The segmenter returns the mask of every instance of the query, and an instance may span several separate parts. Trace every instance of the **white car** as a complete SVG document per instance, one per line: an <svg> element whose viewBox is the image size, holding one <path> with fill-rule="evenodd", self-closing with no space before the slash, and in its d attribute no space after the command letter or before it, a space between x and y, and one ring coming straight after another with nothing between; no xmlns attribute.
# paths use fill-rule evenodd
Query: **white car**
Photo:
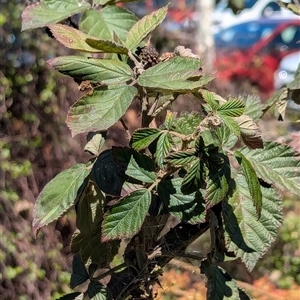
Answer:
<svg viewBox="0 0 300 300"><path fill-rule="evenodd" d="M220 30L237 24L243 21L252 21L257 20L263 17L278 16L295 18L297 16L288 10L280 6L273 0L245 0L244 4L245 6L243 10L241 10L239 14L235 15L230 8L227 7L227 0L221 0L216 6L212 16L213 20L213 30L215 34Z"/></svg>
<svg viewBox="0 0 300 300"><path fill-rule="evenodd" d="M285 86L289 83L294 80L294 76L298 67L300 63L300 51L293 53L286 56L282 59L279 66L277 70L274 74L274 88L277 90Z"/></svg>

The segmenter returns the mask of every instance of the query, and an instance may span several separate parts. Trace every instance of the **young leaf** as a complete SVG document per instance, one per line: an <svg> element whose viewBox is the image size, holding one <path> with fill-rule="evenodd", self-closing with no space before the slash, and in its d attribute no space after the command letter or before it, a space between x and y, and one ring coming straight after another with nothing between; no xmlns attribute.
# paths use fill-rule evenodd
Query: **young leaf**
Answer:
<svg viewBox="0 0 300 300"><path fill-rule="evenodd" d="M88 287L88 295L91 300L109 300L112 298L108 296L106 288L99 282L93 281L91 281Z"/></svg>
<svg viewBox="0 0 300 300"><path fill-rule="evenodd" d="M113 40L114 32L121 40L121 41L125 42L129 31L134 24L139 20L135 15L124 9L118 6L108 5L99 11L95 10L89 10L84 13L80 21L80 30L86 33L90 36L92 36L101 40Z"/></svg>
<svg viewBox="0 0 300 300"><path fill-rule="evenodd" d="M34 28L47 26L47 25L56 23L65 19L72 15L80 13L85 11L90 8L90 3L80 0L67 1L63 0L58 0L54 1L50 0L42 0L39 2L26 7L22 14L22 31Z"/></svg>
<svg viewBox="0 0 300 300"><path fill-rule="evenodd" d="M151 201L151 192L147 189L138 190L123 198L105 215L104 220L102 224L102 240L103 242L115 239L129 238L136 234L141 227L147 214Z"/></svg>
<svg viewBox="0 0 300 300"><path fill-rule="evenodd" d="M230 100L224 104L217 108L217 114L219 115L232 117L236 117L240 116L244 113L245 105L242 101L237 99L232 99L234 100Z"/></svg>
<svg viewBox="0 0 300 300"><path fill-rule="evenodd" d="M84 293L76 292L72 293L70 293L63 296L57 299L58 300L83 300L84 298Z"/></svg>
<svg viewBox="0 0 300 300"><path fill-rule="evenodd" d="M278 228L282 222L282 201L274 189L261 187L262 195L262 207L260 219L257 219L257 213L254 206L245 177L240 174L236 177L235 182L236 186L232 186L233 194L228 197L228 201L224 202L224 206L222 211L225 229L225 240L227 251L233 251L237 257L240 257L245 264L249 271L251 271L260 257L268 250L272 242L276 237Z"/></svg>
<svg viewBox="0 0 300 300"><path fill-rule="evenodd" d="M132 148L138 151L139 151L146 148L153 142L158 138L162 131L160 129L154 128L142 128L137 130L133 133L133 135L131 141Z"/></svg>
<svg viewBox="0 0 300 300"><path fill-rule="evenodd" d="M200 191L191 193L185 196L181 191L182 179L180 178L176 178L169 180L162 180L158 185L157 190L158 194L169 213L182 221L192 224L202 223L206 220L205 216L206 216L205 204L202 196Z"/></svg>
<svg viewBox="0 0 300 300"><path fill-rule="evenodd" d="M127 48L131 50L135 49L144 39L147 35L153 31L165 18L167 13L168 7L168 5L165 6L159 9L144 17L135 24L128 33L127 39L125 45L126 43Z"/></svg>
<svg viewBox="0 0 300 300"><path fill-rule="evenodd" d="M223 115L219 115L219 116L223 122L233 134L239 137L241 133L240 130L238 123L231 117Z"/></svg>
<svg viewBox="0 0 300 300"><path fill-rule="evenodd" d="M77 164L64 171L59 174L49 182L47 184L41 192L38 197L34 207L33 216L33 224L32 224L34 232L37 234L40 228L58 219L64 215L69 208L73 206L81 187L83 187L86 178L90 172L87 168L85 164Z"/></svg>
<svg viewBox="0 0 300 300"><path fill-rule="evenodd" d="M84 263L81 258L80 254L75 254L73 257L72 267L72 271L70 285L71 289L73 289L77 286L85 282L89 279L89 275L87 271Z"/></svg>
<svg viewBox="0 0 300 300"><path fill-rule="evenodd" d="M95 89L92 96L88 95L83 97L70 108L67 119L67 124L72 132L72 136L82 133L93 131L102 131L107 129L118 121L126 111L137 92L136 88L132 86L124 86L118 87L103 87Z"/></svg>
<svg viewBox="0 0 300 300"><path fill-rule="evenodd" d="M193 162L196 158L194 151L193 152L189 151L179 151L169 155L166 157L166 161L170 164L178 167L181 166L187 165Z"/></svg>
<svg viewBox="0 0 300 300"><path fill-rule="evenodd" d="M200 90L200 92L202 96L205 101L210 107L213 111L214 110L218 109L219 105L219 103L215 100L214 93L211 92L207 90Z"/></svg>
<svg viewBox="0 0 300 300"><path fill-rule="evenodd" d="M195 159L194 163L192 165L189 169L182 182L181 191L184 195L190 194L198 190L202 187L205 182L205 170L204 163L198 159Z"/></svg>
<svg viewBox="0 0 300 300"><path fill-rule="evenodd" d="M172 146L172 140L170 135L169 132L163 132L158 139L157 143L156 154L156 161L159 167L163 168L164 160L165 157L168 153Z"/></svg>
<svg viewBox="0 0 300 300"><path fill-rule="evenodd" d="M259 97L255 95L243 95L238 97L239 100L243 101L245 105L244 114L248 116L253 119L254 122L257 122L262 115L262 105Z"/></svg>
<svg viewBox="0 0 300 300"><path fill-rule="evenodd" d="M77 56L62 56L48 60L48 63L57 70L62 73L70 76L76 79L85 80L97 83L106 84L117 84L124 83L129 80L133 77L133 73L130 67L126 64L118 60L104 59L98 59L88 58Z"/></svg>
<svg viewBox="0 0 300 300"><path fill-rule="evenodd" d="M199 126L199 125L202 120L202 119L201 115L197 112L193 112L191 113L182 113L180 117L178 118L173 126L174 126L173 130L179 133L186 135L193 134L197 126Z"/></svg>
<svg viewBox="0 0 300 300"><path fill-rule="evenodd" d="M293 193L298 196L300 196L300 153L294 151L291 147L277 143L273 142L264 143L264 149L260 149L252 150L245 148L240 152L249 160L257 174L258 177L263 179L266 182L283 191L285 190Z"/></svg>
<svg viewBox="0 0 300 300"><path fill-rule="evenodd" d="M240 129L241 137L246 146L250 148L251 149L263 148L263 142L262 140L260 131L258 127L254 121L248 116L246 114L235 119L238 123Z"/></svg>
<svg viewBox="0 0 300 300"><path fill-rule="evenodd" d="M253 201L254 206L255 206L258 217L259 218L261 214L262 204L262 196L260 184L255 171L251 164L246 158L240 151L235 151L234 154L239 164L240 164L247 183L250 195Z"/></svg>
<svg viewBox="0 0 300 300"><path fill-rule="evenodd" d="M200 268L202 273L206 275L208 279L207 284L207 300L226 300L224 299L233 300L240 300L238 288L236 284L231 277L225 270L218 266L213 264L209 264L206 260L201 262L201 266Z"/></svg>
<svg viewBox="0 0 300 300"><path fill-rule="evenodd" d="M126 54L128 53L128 49L122 45L118 43L112 41L95 39L93 38L86 38L85 42L90 46L95 49L102 51L100 52L109 53Z"/></svg>

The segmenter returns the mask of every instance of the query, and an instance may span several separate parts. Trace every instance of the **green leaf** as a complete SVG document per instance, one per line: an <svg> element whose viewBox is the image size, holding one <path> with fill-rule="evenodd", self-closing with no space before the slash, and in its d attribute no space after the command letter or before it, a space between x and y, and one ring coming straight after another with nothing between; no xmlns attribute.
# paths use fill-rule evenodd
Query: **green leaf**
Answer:
<svg viewBox="0 0 300 300"><path fill-rule="evenodd" d="M37 3L31 5L26 7L22 14L22 31L33 28L42 27L59 22L72 15L80 13L85 11L90 8L90 3L80 0L55 0L57 1L49 0L42 0L41 2Z"/></svg>
<svg viewBox="0 0 300 300"><path fill-rule="evenodd" d="M137 82L140 85L149 88L153 88L157 91L167 92L170 91L175 91L182 92L191 91L197 89L201 87L214 78L208 76L204 76L200 77L202 73L201 74L200 68L202 63L199 59L186 57L175 57L167 61L162 62L146 70L138 77ZM196 81L194 79L188 80L192 77L199 77L200 79Z"/></svg>
<svg viewBox="0 0 300 300"><path fill-rule="evenodd" d="M158 165L158 166L162 168L164 164L164 159L169 152L172 146L172 140L170 135L169 132L163 132L158 139L157 143L156 154L156 161Z"/></svg>
<svg viewBox="0 0 300 300"><path fill-rule="evenodd" d="M273 188L267 188L261 187L262 195L262 207L260 219L257 219L257 213L253 203L245 177L240 174L236 176L235 186L232 186L233 193L224 204L222 211L225 229L225 240L227 251L233 251L237 257L240 257L250 272L253 269L258 260L269 248L272 242L276 237L278 228L282 222L282 202L279 196Z"/></svg>
<svg viewBox="0 0 300 300"><path fill-rule="evenodd" d="M86 178L90 172L87 168L85 164L77 164L64 171L59 174L49 182L47 184L43 189L39 195L35 204L33 214L33 224L32 224L34 232L37 234L40 228L58 219L62 216L73 206L80 189L84 184Z"/></svg>
<svg viewBox="0 0 300 300"><path fill-rule="evenodd" d="M197 159L194 152L188 151L179 151L169 155L166 157L166 161L170 164L179 167L177 166L182 166L187 165L191 163L196 159Z"/></svg>
<svg viewBox="0 0 300 300"><path fill-rule="evenodd" d="M187 195L192 193L198 190L202 187L205 182L205 172L204 163L198 159L195 159L193 163L189 169L188 170L182 182L181 190L183 194Z"/></svg>
<svg viewBox="0 0 300 300"><path fill-rule="evenodd" d="M121 40L121 41L125 42L129 31L134 24L139 20L135 15L124 9L120 7L110 5L105 7L99 11L95 10L89 10L84 13L81 19L80 24L80 30L86 33L90 36L92 36L101 40L107 40L112 41L115 33Z"/></svg>
<svg viewBox="0 0 300 300"><path fill-rule="evenodd" d="M133 134L131 141L132 148L138 151L139 151L146 148L153 142L158 138L161 133L161 130L154 128L140 128L142 129L137 129Z"/></svg>
<svg viewBox="0 0 300 300"><path fill-rule="evenodd" d="M215 99L214 93L211 92L207 90L201 90L200 92L202 96L205 101L210 107L213 111L214 110L218 109L219 105L219 104Z"/></svg>
<svg viewBox="0 0 300 300"><path fill-rule="evenodd" d="M90 38L86 38L86 43L93 48L101 51L102 52L109 53L126 54L128 53L128 49L122 45L115 42L110 41L106 40L102 40Z"/></svg>
<svg viewBox="0 0 300 300"><path fill-rule="evenodd" d="M235 135L231 134L230 130L229 129L226 125L222 124L222 125L217 128L216 127L215 134L217 135L219 142L218 144L224 149L229 149L233 148L236 143L238 139Z"/></svg>
<svg viewBox="0 0 300 300"><path fill-rule="evenodd" d="M291 147L277 143L273 142L264 143L264 149L260 149L252 150L245 148L240 152L249 160L257 174L258 177L263 179L266 182L283 191L288 191L293 193L298 196L300 196L300 153L294 151Z"/></svg>
<svg viewBox="0 0 300 300"><path fill-rule="evenodd" d="M243 154L239 151L235 151L234 154L239 164L240 164L247 183L250 195L252 199L258 215L258 218L260 218L262 206L262 194L260 184L255 171L251 164Z"/></svg>
<svg viewBox="0 0 300 300"><path fill-rule="evenodd" d="M260 118L262 115L262 105L259 97L255 95L241 95L243 96L239 96L238 99L244 102L245 106L244 114L248 116L253 119L254 122L257 122Z"/></svg>
<svg viewBox="0 0 300 300"><path fill-rule="evenodd" d="M246 114L235 119L237 122L240 129L241 137L245 145L251 149L263 148L263 140L262 140L260 131L258 127L254 121L248 116Z"/></svg>
<svg viewBox="0 0 300 300"><path fill-rule="evenodd" d="M221 115L219 115L219 116L223 122L233 134L239 137L240 135L240 129L238 123L232 117Z"/></svg>
<svg viewBox="0 0 300 300"><path fill-rule="evenodd" d="M230 167L229 161L227 156L222 157L224 160L222 166L216 171L211 171L210 169L209 174L207 180L206 191L205 195L206 207L207 209L217 204L225 198L228 192L229 188L231 172Z"/></svg>
<svg viewBox="0 0 300 300"><path fill-rule="evenodd" d="M104 144L105 142L105 140L101 134L97 133L92 133L92 137L90 133L88 136L88 138L89 140L84 148L84 151L88 152L96 156L97 156L100 154L100 150Z"/></svg>
<svg viewBox="0 0 300 300"><path fill-rule="evenodd" d="M244 113L245 105L241 100L237 99L232 99L234 100L230 100L224 104L217 108L217 114L219 115L232 117L236 117L240 116Z"/></svg>
<svg viewBox="0 0 300 300"><path fill-rule="evenodd" d="M126 43L125 43L128 49L132 50L136 48L144 39L147 35L153 31L165 18L167 13L168 7L168 5L165 6L155 11L148 15L147 15L140 20L134 25L133 26L129 32L127 38Z"/></svg>
<svg viewBox="0 0 300 300"><path fill-rule="evenodd" d="M234 300L240 300L238 288L236 284L228 273L222 268L218 266L213 264L209 264L207 260L201 262L201 273L205 274L208 278L207 285L207 300L223 300L227 299Z"/></svg>
<svg viewBox="0 0 300 300"><path fill-rule="evenodd" d="M158 194L169 213L182 221L192 224L203 223L206 219L206 213L204 200L200 192L196 192L185 195L181 192L182 178L176 178L169 180L162 180L158 185L157 190Z"/></svg>
<svg viewBox="0 0 300 300"><path fill-rule="evenodd" d="M117 84L124 83L129 80L134 76L132 71L128 65L123 62L117 60L103 59L98 59L88 58L76 56L62 56L48 60L48 63L57 70L62 73L70 76L76 79L86 80L103 84Z"/></svg>
<svg viewBox="0 0 300 300"><path fill-rule="evenodd" d="M72 293L70 293L63 296L57 299L58 300L83 300L84 296L84 293L76 292Z"/></svg>
<svg viewBox="0 0 300 300"><path fill-rule="evenodd" d="M72 267L72 271L70 285L71 289L73 289L77 286L85 282L89 279L89 275L85 267L85 265L81 258L79 254L75 254L73 257Z"/></svg>
<svg viewBox="0 0 300 300"><path fill-rule="evenodd" d="M117 239L130 238L138 232L142 225L149 209L151 201L151 192L147 189L142 189L133 192L129 195L123 198L120 202L113 206L111 210L107 213L102 224L102 241L104 242L110 240Z"/></svg>
<svg viewBox="0 0 300 300"><path fill-rule="evenodd" d="M135 155L131 155L130 160L126 169L125 174L133 178L142 182L149 183L153 183L156 179L156 175L154 171L154 168L152 168L152 161L148 156L141 154L136 153ZM153 171L149 170L153 169Z"/></svg>
<svg viewBox="0 0 300 300"><path fill-rule="evenodd" d="M180 116L176 121L174 125L174 129L173 130L179 133L186 135L193 134L197 126L199 126L199 125L202 120L202 119L201 115L197 112L193 112L191 113L182 113Z"/></svg>
<svg viewBox="0 0 300 300"><path fill-rule="evenodd" d="M92 96L88 95L83 97L70 108L67 119L67 124L71 131L73 137L77 134L93 131L101 131L106 130L113 125L123 116L137 92L136 88L132 86L123 86L119 87L103 87L95 89Z"/></svg>
<svg viewBox="0 0 300 300"><path fill-rule="evenodd" d="M88 288L87 292L90 299L91 300L108 300L112 298L108 297L107 291L105 287L99 282L93 281L91 281L88 287Z"/></svg>

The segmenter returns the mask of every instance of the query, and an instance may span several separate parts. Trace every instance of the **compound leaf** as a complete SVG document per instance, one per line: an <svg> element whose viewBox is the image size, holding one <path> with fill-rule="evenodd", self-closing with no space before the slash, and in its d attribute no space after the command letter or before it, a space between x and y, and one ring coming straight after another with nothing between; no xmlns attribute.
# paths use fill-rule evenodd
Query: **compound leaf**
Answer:
<svg viewBox="0 0 300 300"><path fill-rule="evenodd" d="M112 41L96 39L88 37L87 37L85 41L86 43L94 49L100 50L100 52L111 53L123 54L127 54L128 53L128 49L122 45L118 43Z"/></svg>
<svg viewBox="0 0 300 300"><path fill-rule="evenodd" d="M84 296L84 293L76 292L72 293L70 293L63 296L57 299L58 300L83 300Z"/></svg>
<svg viewBox="0 0 300 300"><path fill-rule="evenodd" d="M161 133L161 130L154 128L142 128L137 130L133 133L133 135L131 141L132 148L138 151L139 151L146 148L153 142L158 138Z"/></svg>
<svg viewBox="0 0 300 300"><path fill-rule="evenodd" d="M176 119L173 130L179 133L186 135L193 134L197 126L199 126L199 125L202 120L202 119L201 115L197 112L193 112L191 113L182 113L178 119Z"/></svg>
<svg viewBox="0 0 300 300"><path fill-rule="evenodd" d="M48 63L57 70L62 73L70 76L76 79L85 80L97 83L106 84L120 84L121 82L125 82L129 80L133 77L133 73L130 67L126 64L118 60L102 59L98 59L88 58L77 56L62 56L48 60Z"/></svg>
<svg viewBox="0 0 300 300"><path fill-rule="evenodd" d="M214 93L211 92L207 90L201 90L200 92L203 98L208 105L209 105L212 110L216 110L219 106L219 104L215 99Z"/></svg>
<svg viewBox="0 0 300 300"><path fill-rule="evenodd" d="M156 161L159 167L163 167L164 161L165 156L168 154L172 146L172 140L170 135L169 132L163 132L159 137L157 142L156 153Z"/></svg>
<svg viewBox="0 0 300 300"><path fill-rule="evenodd" d="M92 280L89 284L87 292L90 299L93 300L108 300L112 298L108 297L107 291L105 287L99 282L93 281Z"/></svg>
<svg viewBox="0 0 300 300"><path fill-rule="evenodd" d="M136 234L141 227L147 214L151 201L151 192L147 189L141 189L136 191L135 191L121 199L120 202L113 206L109 212L105 216L102 225L102 242L110 240L117 239L129 238Z"/></svg>
<svg viewBox="0 0 300 300"><path fill-rule="evenodd" d="M114 87L110 86L111 87L103 87L95 89L92 95L87 95L83 97L72 106L68 114L67 120L67 124L71 131L73 136L80 133L95 131L102 131L107 129L118 121L126 111L137 92L136 88L132 86L118 86Z"/></svg>
<svg viewBox="0 0 300 300"><path fill-rule="evenodd" d="M249 161L253 167L256 172L258 177L282 191L286 190L291 192L300 197L300 153L294 151L291 147L277 143L273 142L264 143L264 149L259 149L251 150L245 147L241 152Z"/></svg>
<svg viewBox="0 0 300 300"><path fill-rule="evenodd" d="M57 1L49 0L43 0L39 2L26 7L22 14L22 31L33 28L42 27L59 22L75 14L83 12L90 8L90 3L80 0L55 0Z"/></svg>
<svg viewBox="0 0 300 300"><path fill-rule="evenodd" d="M132 27L128 33L127 39L125 44L128 48L128 49L132 50L136 48L144 39L147 35L153 31L165 18L167 13L168 7L168 5L165 6L159 9L144 17L132 26Z"/></svg>
<svg viewBox="0 0 300 300"><path fill-rule="evenodd" d="M241 100L237 99L232 99L234 100L229 100L229 101L217 108L217 112L219 115L232 117L236 117L240 116L244 113L245 105Z"/></svg>
<svg viewBox="0 0 300 300"><path fill-rule="evenodd" d="M230 131L231 132L235 135L239 137L241 133L239 126L236 120L235 120L231 117L223 115L219 115L219 116L223 122L225 126L227 126Z"/></svg>
<svg viewBox="0 0 300 300"><path fill-rule="evenodd" d="M254 206L245 177L240 174L235 178L235 184L232 182L233 193L224 204L222 212L224 221L225 233L225 243L228 251L233 251L237 257L240 257L250 272L253 269L258 260L269 248L272 242L276 237L278 228L282 222L282 202L279 196L274 189L261 187L262 193L262 206L260 219L257 218L257 213Z"/></svg>
<svg viewBox="0 0 300 300"><path fill-rule="evenodd" d="M179 167L177 166L182 166L187 165L193 162L196 158L195 153L190 151L179 151L169 155L166 157L166 161L170 164Z"/></svg>
<svg viewBox="0 0 300 300"><path fill-rule="evenodd" d="M258 121L259 119L262 115L262 105L259 97L255 95L241 95L243 96L239 96L238 99L244 102L245 106L244 114L248 116L253 119L254 122Z"/></svg>
<svg viewBox="0 0 300 300"><path fill-rule="evenodd" d="M89 279L89 275L85 267L85 265L81 258L81 257L79 254L75 254L73 257L72 268L72 272L71 276L70 285L71 289L73 289L77 286L85 282Z"/></svg>
<svg viewBox="0 0 300 300"><path fill-rule="evenodd" d="M76 199L80 191L80 188L83 187L86 178L90 172L87 168L85 164L77 164L62 172L52 179L43 189L39 195L36 203L34 207L33 216L33 224L32 224L34 232L37 234L40 228L58 219L66 213L69 208L73 206Z"/></svg>

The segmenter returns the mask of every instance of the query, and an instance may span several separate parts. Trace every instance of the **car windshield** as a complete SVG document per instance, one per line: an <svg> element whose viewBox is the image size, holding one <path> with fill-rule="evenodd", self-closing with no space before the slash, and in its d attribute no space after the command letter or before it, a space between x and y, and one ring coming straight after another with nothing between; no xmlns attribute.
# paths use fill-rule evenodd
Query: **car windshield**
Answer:
<svg viewBox="0 0 300 300"><path fill-rule="evenodd" d="M264 23L252 22L248 22L242 24L236 25L221 31L214 36L215 40L215 44L217 49L228 48L244 49L251 46L260 40L269 36L274 30L278 25L278 23Z"/></svg>
<svg viewBox="0 0 300 300"><path fill-rule="evenodd" d="M228 5L227 1L221 1L216 5L215 10L219 12L223 12L226 8L227 10ZM249 9L253 7L253 5L258 1L256 0L245 0L244 3L244 8L245 8Z"/></svg>

